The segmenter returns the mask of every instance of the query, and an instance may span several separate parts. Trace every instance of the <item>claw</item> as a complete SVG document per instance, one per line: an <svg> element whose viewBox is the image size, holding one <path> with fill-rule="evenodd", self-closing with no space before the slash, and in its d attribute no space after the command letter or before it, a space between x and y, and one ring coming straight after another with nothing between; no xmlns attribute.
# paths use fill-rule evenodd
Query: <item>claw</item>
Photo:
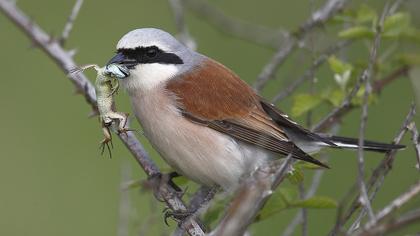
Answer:
<svg viewBox="0 0 420 236"><path fill-rule="evenodd" d="M167 208L165 209L164 210L164 221L167 226L169 226L168 219L170 218L177 222L180 225L182 225L184 221L194 214L194 212L191 212L187 210L184 211L180 210L172 210L168 208Z"/></svg>

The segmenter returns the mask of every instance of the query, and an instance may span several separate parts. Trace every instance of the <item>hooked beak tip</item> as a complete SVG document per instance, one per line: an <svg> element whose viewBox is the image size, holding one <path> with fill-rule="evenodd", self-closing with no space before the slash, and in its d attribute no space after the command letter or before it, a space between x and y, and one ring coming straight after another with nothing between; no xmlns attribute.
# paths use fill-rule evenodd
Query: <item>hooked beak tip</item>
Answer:
<svg viewBox="0 0 420 236"><path fill-rule="evenodd" d="M107 65L116 64L123 64L126 59L124 55L122 53L118 52L115 56L110 59L106 65L109 66Z"/></svg>

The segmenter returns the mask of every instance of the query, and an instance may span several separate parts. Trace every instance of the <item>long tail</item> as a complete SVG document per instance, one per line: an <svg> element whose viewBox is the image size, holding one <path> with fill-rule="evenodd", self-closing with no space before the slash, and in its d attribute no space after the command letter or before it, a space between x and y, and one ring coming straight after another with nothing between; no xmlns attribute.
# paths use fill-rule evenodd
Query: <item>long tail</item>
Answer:
<svg viewBox="0 0 420 236"><path fill-rule="evenodd" d="M405 148L405 145L394 144L384 143L366 140L364 140L364 142L363 149L366 150L378 152L386 152L397 149L401 149ZM333 142L336 146L331 146L329 147L344 148L348 148L357 149L358 147L359 140L355 138L342 137L338 136L331 136L330 135L329 140Z"/></svg>

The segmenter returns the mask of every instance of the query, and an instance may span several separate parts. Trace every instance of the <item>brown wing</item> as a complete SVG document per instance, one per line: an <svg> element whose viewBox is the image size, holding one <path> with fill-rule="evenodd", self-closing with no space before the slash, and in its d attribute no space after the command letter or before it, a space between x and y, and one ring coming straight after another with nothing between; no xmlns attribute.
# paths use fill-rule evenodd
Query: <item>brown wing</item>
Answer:
<svg viewBox="0 0 420 236"><path fill-rule="evenodd" d="M260 99L251 88L236 75L227 68L214 61L210 60L196 68L188 75L173 79L167 84L166 89L177 96L179 106L185 117L193 121L245 142L261 147L270 151L286 155L291 153L293 157L319 165L326 167L324 164L313 158L301 150L290 141L280 125L276 124L267 114L261 106Z"/></svg>

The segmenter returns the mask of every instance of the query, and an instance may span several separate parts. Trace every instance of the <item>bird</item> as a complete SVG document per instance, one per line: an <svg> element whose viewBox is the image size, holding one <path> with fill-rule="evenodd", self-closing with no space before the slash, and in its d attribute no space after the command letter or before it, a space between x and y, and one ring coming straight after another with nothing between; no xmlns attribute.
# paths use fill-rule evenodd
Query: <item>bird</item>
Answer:
<svg viewBox="0 0 420 236"><path fill-rule="evenodd" d="M119 64L129 69L129 76L120 80L128 95L135 115L142 127L145 136L160 155L176 172L200 184L207 186L218 186L225 190L234 189L242 179L263 164L289 155L293 158L327 168L326 164L311 156L324 147L351 149L358 149L358 139L311 132L291 119L288 115L259 95L252 88L230 69L218 62L185 46L169 33L158 28L141 28L130 31L119 40L116 53L106 65ZM363 149L372 151L383 152L404 148L404 145L391 144L364 140Z"/></svg>

